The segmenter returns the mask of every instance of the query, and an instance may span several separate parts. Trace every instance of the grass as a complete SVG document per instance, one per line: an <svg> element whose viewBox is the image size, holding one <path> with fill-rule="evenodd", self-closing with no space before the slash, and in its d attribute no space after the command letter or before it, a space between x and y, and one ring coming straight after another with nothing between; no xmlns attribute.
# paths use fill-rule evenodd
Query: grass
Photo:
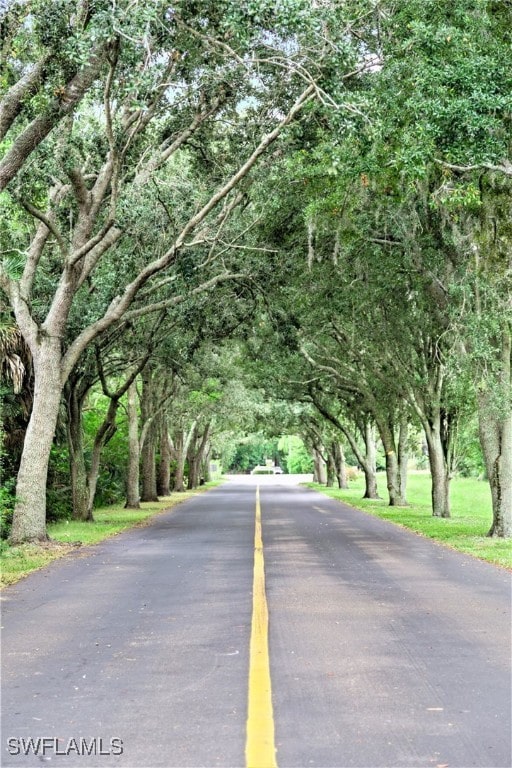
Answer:
<svg viewBox="0 0 512 768"><path fill-rule="evenodd" d="M142 502L140 510L127 510L120 504L94 510L94 522L84 522L73 520L56 522L48 525L48 532L51 542L47 544L26 544L18 546L11 546L5 541L0 544L0 585L5 586L16 582L33 571L45 566L49 562L66 555L83 545L93 545L132 527L145 524L154 515L169 509L200 492L219 485L221 481L213 481L193 491L186 491L182 493L175 493L156 502Z"/></svg>
<svg viewBox="0 0 512 768"><path fill-rule="evenodd" d="M512 569L512 541L487 537L487 533L491 526L492 516L490 489L486 482L465 478L455 478L451 484L451 518L445 519L432 516L430 501L430 475L417 473L409 475L407 497L410 505L405 508L394 508L387 505L386 478L382 473L378 477L378 487L382 500L375 501L361 498L364 491L364 481L362 477L350 483L350 489L344 490L329 488L311 483L306 485L327 495L373 515L400 525L452 548L505 568Z"/></svg>

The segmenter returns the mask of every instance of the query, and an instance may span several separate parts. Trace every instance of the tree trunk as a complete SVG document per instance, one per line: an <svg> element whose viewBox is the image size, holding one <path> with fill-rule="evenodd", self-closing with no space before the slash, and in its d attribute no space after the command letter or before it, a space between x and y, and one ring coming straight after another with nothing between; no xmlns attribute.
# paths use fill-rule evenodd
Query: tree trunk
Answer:
<svg viewBox="0 0 512 768"><path fill-rule="evenodd" d="M25 542L47 540L46 525L46 487L49 459L59 412L61 397L61 388L60 365L61 360L60 339L52 337L44 337L38 345L37 355L33 353L34 373L34 395L32 411L25 437L16 486L16 499L10 540L14 545Z"/></svg>
<svg viewBox="0 0 512 768"><path fill-rule="evenodd" d="M158 477L157 494L160 496L170 496L170 475L171 453L171 448L168 430L167 417L164 415L161 420L160 445L160 457L158 469Z"/></svg>
<svg viewBox="0 0 512 768"><path fill-rule="evenodd" d="M67 424L67 432L69 452L71 489L73 510L73 518L82 521L93 520L92 509L90 512L88 503L89 497L87 483L87 472L84 451L83 429L82 418L83 398L71 382L68 393Z"/></svg>
<svg viewBox="0 0 512 768"><path fill-rule="evenodd" d="M325 463L321 454L317 448L313 448L314 474L313 481L323 485L325 485L327 480Z"/></svg>
<svg viewBox="0 0 512 768"><path fill-rule="evenodd" d="M91 52L89 59L80 71L72 73L72 78L65 84L63 92L59 98L55 98L46 108L42 108L37 112L35 117L15 140L5 153L0 165L0 190L3 190L10 180L14 178L29 156L39 145L55 126L69 114L81 100L96 79L104 62L107 51L107 42Z"/></svg>
<svg viewBox="0 0 512 768"><path fill-rule="evenodd" d="M89 469L87 480L88 496L88 514L90 515L90 519L93 519L93 512L98 480L99 477L100 467L101 449L103 445L97 447L95 443L91 458L91 465Z"/></svg>
<svg viewBox="0 0 512 768"><path fill-rule="evenodd" d="M364 426L365 455L364 459L361 463L365 476L365 493L363 498L373 499L375 500L380 498L378 492L377 485L376 462L376 447L374 429L373 425L368 420Z"/></svg>
<svg viewBox="0 0 512 768"><path fill-rule="evenodd" d="M174 443L176 459L176 467L174 483L174 492L182 492L185 490L184 483L184 471L186 455L185 452L185 445L184 432L180 429L175 436Z"/></svg>
<svg viewBox="0 0 512 768"><path fill-rule="evenodd" d="M313 482L316 483L320 483L320 478L319 463L316 451L312 450L313 468Z"/></svg>
<svg viewBox="0 0 512 768"><path fill-rule="evenodd" d="M398 458L393 428L390 424L381 420L378 424L379 431L385 452L386 472L387 486L389 497L389 506L407 506L406 498L401 493L401 487Z"/></svg>
<svg viewBox="0 0 512 768"><path fill-rule="evenodd" d="M363 455L357 440L353 432L349 429L336 417L327 410L318 400L314 400L315 405L321 414L344 435L365 474L365 493L363 498L378 499L376 475L376 453L375 446L374 429L367 415L357 425L357 429L361 434L365 442L365 454Z"/></svg>
<svg viewBox="0 0 512 768"><path fill-rule="evenodd" d="M211 447L208 447L204 454L202 461L201 473L204 480L206 484L211 481L210 465Z"/></svg>
<svg viewBox="0 0 512 768"><path fill-rule="evenodd" d="M188 476L187 489L191 490L197 487L199 483L199 467L197 455L189 454L188 461Z"/></svg>
<svg viewBox="0 0 512 768"><path fill-rule="evenodd" d="M158 501L157 490L156 463L156 445L157 435L156 426L153 422L148 431L141 451L142 465L142 492L141 501L147 502L150 501Z"/></svg>
<svg viewBox="0 0 512 768"><path fill-rule="evenodd" d="M386 471L387 487L389 495L389 506L407 506L407 500L401 496L401 487L397 454L394 450L391 449L386 451Z"/></svg>
<svg viewBox="0 0 512 768"><path fill-rule="evenodd" d="M403 499L406 499L407 480L408 468L408 437L409 427L407 415L403 413L400 418L398 445L398 465L400 494Z"/></svg>
<svg viewBox="0 0 512 768"><path fill-rule="evenodd" d="M511 333L504 330L501 347L500 393L494 393L490 390L481 390L478 395L479 435L491 491L493 515L493 521L488 536L507 538L512 537L512 424L511 391L512 386L511 373Z"/></svg>
<svg viewBox="0 0 512 768"><path fill-rule="evenodd" d="M437 517L450 518L450 481L451 477L441 433L441 414L438 412L432 422L426 424L425 435L428 448L428 454L431 477L431 486L432 514Z"/></svg>
<svg viewBox="0 0 512 768"><path fill-rule="evenodd" d="M334 441L333 447L335 460L335 470L339 489L348 489L348 483L347 478L345 457L342 444L338 441Z"/></svg>
<svg viewBox="0 0 512 768"><path fill-rule="evenodd" d="M140 456L139 447L137 397L136 383L133 381L128 390L127 406L128 416L128 440L129 456L127 472L127 497L125 508L132 509L140 509L139 484L139 460Z"/></svg>
<svg viewBox="0 0 512 768"><path fill-rule="evenodd" d="M142 374L142 392L140 405L142 426L142 433L139 442L142 464L142 489L141 502L158 501L156 490L156 446L157 434L154 409L155 405L153 374L150 366L146 366Z"/></svg>
<svg viewBox="0 0 512 768"><path fill-rule="evenodd" d="M196 439L193 437L190 443L190 449L188 455L189 466L188 489L191 490L198 487L200 483L200 470L205 450L208 442L210 431L210 425L208 424L205 428L198 447L196 449ZM199 434L196 428L195 431L194 429L195 435L199 439Z"/></svg>
<svg viewBox="0 0 512 768"><path fill-rule="evenodd" d="M25 99L36 91L43 77L49 61L49 54L46 54L13 85L6 93L0 104L0 140L4 138L10 127L22 109ZM4 5L3 10L8 6Z"/></svg>
<svg viewBox="0 0 512 768"><path fill-rule="evenodd" d="M327 465L326 469L327 473L326 484L327 487L333 487L336 476L336 466L334 452L334 446L330 446L332 447L327 449Z"/></svg>

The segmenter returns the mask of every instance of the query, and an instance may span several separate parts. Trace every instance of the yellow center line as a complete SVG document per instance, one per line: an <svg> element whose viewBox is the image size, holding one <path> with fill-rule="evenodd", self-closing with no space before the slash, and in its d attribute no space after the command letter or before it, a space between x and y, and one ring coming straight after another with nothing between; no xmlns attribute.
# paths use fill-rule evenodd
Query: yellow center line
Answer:
<svg viewBox="0 0 512 768"><path fill-rule="evenodd" d="M247 768L277 768L274 737L274 726L272 702L268 639L268 611L266 597L263 547L261 527L261 516L259 485L256 492L255 534L254 547L253 606L250 648L248 706L247 731L245 755Z"/></svg>

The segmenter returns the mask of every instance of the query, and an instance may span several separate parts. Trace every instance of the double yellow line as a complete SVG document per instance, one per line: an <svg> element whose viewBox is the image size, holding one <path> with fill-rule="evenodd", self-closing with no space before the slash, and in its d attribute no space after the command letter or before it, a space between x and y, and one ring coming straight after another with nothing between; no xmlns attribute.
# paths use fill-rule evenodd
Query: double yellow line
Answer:
<svg viewBox="0 0 512 768"><path fill-rule="evenodd" d="M256 492L255 535L254 544L253 606L250 648L248 706L247 732L245 756L247 768L277 768L275 748L268 638L268 611L265 588L265 579L261 519L260 493L258 485Z"/></svg>

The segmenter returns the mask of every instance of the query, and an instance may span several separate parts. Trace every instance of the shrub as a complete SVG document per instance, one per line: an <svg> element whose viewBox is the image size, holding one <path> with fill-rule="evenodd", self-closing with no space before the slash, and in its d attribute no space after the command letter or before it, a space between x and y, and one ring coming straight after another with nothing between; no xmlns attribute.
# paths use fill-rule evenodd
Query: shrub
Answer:
<svg viewBox="0 0 512 768"><path fill-rule="evenodd" d="M360 476L360 472L357 467L352 467L350 466L346 468L346 476L348 481L351 482L356 481Z"/></svg>
<svg viewBox="0 0 512 768"><path fill-rule="evenodd" d="M0 539L8 539L11 530L15 499L14 491L15 485L15 480L12 478L5 482L0 487Z"/></svg>

